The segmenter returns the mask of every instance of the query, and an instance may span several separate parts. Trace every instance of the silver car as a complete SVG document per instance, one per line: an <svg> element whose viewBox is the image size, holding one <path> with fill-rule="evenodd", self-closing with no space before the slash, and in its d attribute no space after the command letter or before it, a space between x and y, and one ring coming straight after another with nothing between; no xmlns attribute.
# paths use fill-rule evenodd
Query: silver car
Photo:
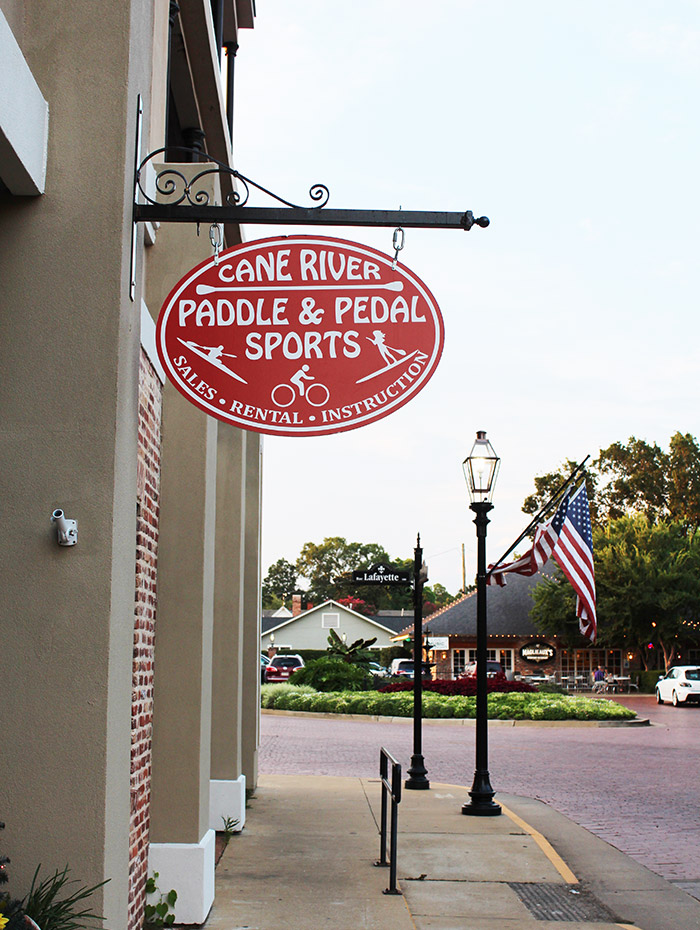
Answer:
<svg viewBox="0 0 700 930"><path fill-rule="evenodd" d="M675 666L670 668L666 675L659 678L655 690L657 703L662 704L669 700L674 706L693 703L700 704L700 666Z"/></svg>

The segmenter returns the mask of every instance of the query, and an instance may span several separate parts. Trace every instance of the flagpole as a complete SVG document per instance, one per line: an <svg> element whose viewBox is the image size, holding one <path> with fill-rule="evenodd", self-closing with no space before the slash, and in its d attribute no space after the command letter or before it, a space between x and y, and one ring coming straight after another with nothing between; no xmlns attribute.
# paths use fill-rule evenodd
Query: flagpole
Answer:
<svg viewBox="0 0 700 930"><path fill-rule="evenodd" d="M573 481L590 457L589 453L575 469L568 478L550 498L528 525L526 528L486 573L487 580L491 575L513 550L530 532L539 522L543 515L551 508L554 503L558 503L563 494L566 489Z"/></svg>

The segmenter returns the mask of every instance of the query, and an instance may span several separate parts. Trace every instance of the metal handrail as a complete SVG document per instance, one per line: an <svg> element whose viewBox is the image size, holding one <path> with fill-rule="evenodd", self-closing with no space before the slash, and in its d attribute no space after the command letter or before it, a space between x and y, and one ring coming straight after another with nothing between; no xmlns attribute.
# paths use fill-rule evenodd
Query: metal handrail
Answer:
<svg viewBox="0 0 700 930"><path fill-rule="evenodd" d="M398 805L401 801L402 781L402 773L401 766L383 746L380 750L380 777L382 785L381 806L380 841L380 858L374 865L390 868L390 876L389 887L382 893L398 895L403 894L397 886L397 863ZM387 825L388 803L389 797L391 801L390 846L389 860L387 860ZM391 765L391 780L389 780L389 765Z"/></svg>

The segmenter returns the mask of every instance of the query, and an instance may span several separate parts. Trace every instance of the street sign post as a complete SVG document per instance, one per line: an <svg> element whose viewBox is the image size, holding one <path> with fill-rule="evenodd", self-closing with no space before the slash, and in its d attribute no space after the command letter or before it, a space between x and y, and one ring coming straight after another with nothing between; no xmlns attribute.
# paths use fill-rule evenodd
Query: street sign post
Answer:
<svg viewBox="0 0 700 930"><path fill-rule="evenodd" d="M389 565L380 563L368 569L353 571L352 576L353 583L364 585L374 585L407 586L411 584L411 577L410 572L397 569Z"/></svg>

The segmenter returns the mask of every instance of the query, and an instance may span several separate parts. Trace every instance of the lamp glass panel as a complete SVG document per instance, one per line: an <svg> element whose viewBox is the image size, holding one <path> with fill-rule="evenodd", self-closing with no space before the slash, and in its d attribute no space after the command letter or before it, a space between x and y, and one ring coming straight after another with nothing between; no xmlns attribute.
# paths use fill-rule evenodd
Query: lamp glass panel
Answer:
<svg viewBox="0 0 700 930"><path fill-rule="evenodd" d="M490 501L492 496L500 461L488 440L484 432L479 432L471 452L463 464L465 476L472 502L483 501Z"/></svg>

